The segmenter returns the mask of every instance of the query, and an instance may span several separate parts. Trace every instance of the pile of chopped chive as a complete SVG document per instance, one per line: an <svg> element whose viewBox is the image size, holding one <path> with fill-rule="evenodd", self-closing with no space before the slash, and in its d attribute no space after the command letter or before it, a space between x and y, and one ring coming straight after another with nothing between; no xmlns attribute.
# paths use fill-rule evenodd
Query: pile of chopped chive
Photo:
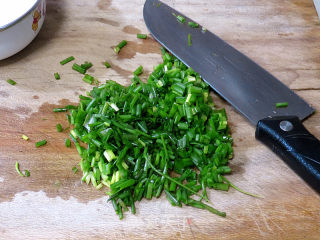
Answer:
<svg viewBox="0 0 320 240"><path fill-rule="evenodd" d="M55 109L56 113L70 110L67 118L73 128L70 132L70 137L73 141L81 158L80 167L83 173L82 182L91 183L97 189L101 189L104 185L110 188L107 193L116 213L123 219L123 212L131 208L131 212L135 214L135 202L144 198L148 199L157 198L164 192L169 202L174 206L180 207L184 204L209 211L220 216L226 216L226 212L220 212L203 202L208 202L207 188L211 188L226 191L231 187L237 188L222 175L232 172L227 162L233 157L232 141L227 123L227 117L224 109L216 109L209 94L210 89L197 73L162 48L163 63L156 66L148 78L147 83L143 82L137 75L140 70L134 74L131 85L127 87L121 85L111 80L93 89L88 96L80 96L80 103L76 109L68 108ZM70 143L66 139L66 146L70 148Z"/></svg>

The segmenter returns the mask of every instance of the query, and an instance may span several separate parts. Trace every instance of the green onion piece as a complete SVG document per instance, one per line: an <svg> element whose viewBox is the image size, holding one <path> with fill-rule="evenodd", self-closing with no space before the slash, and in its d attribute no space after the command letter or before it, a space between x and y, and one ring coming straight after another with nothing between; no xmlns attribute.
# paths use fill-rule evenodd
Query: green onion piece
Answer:
<svg viewBox="0 0 320 240"><path fill-rule="evenodd" d="M30 173L27 169L26 171L25 169L24 174L26 177L30 177Z"/></svg>
<svg viewBox="0 0 320 240"><path fill-rule="evenodd" d="M106 68L111 68L111 66L109 62L105 61L104 64Z"/></svg>
<svg viewBox="0 0 320 240"><path fill-rule="evenodd" d="M137 38L142 39L146 39L147 38L147 34L139 34L138 32L137 37Z"/></svg>
<svg viewBox="0 0 320 240"><path fill-rule="evenodd" d="M78 65L79 64L74 63L72 67L72 69L82 74L85 74L86 73L86 69L85 69Z"/></svg>
<svg viewBox="0 0 320 240"><path fill-rule="evenodd" d="M176 17L177 19L180 23L184 23L186 21L184 17L180 15L179 15Z"/></svg>
<svg viewBox="0 0 320 240"><path fill-rule="evenodd" d="M29 140L29 137L23 134L21 137L23 138L21 139L25 139L23 140L27 141Z"/></svg>
<svg viewBox="0 0 320 240"><path fill-rule="evenodd" d="M72 56L69 57L61 61L60 62L61 65L65 65L65 64L74 60L75 58Z"/></svg>
<svg viewBox="0 0 320 240"><path fill-rule="evenodd" d="M143 68L141 65L133 72L135 76L136 75L138 76L141 75L143 72Z"/></svg>
<svg viewBox="0 0 320 240"><path fill-rule="evenodd" d="M189 205L197 208L204 209L205 209L211 212L212 213L213 213L222 217L225 217L226 215L226 213L225 212L221 212L218 210L206 204L199 201L193 200L194 199L190 199L189 201L188 199L187 205Z"/></svg>
<svg viewBox="0 0 320 240"><path fill-rule="evenodd" d="M223 176L222 175L222 179L230 185L231 187L240 192L247 195L258 198L264 198L260 196L255 194L249 193L245 191L240 189L240 188L237 187L233 184L227 179Z"/></svg>
<svg viewBox="0 0 320 240"><path fill-rule="evenodd" d="M65 146L68 148L72 147L71 146L71 142L69 138L66 138L65 141Z"/></svg>
<svg viewBox="0 0 320 240"><path fill-rule="evenodd" d="M39 141L35 143L35 145L37 148L46 144L47 142L45 139L40 141Z"/></svg>
<svg viewBox="0 0 320 240"><path fill-rule="evenodd" d="M57 123L56 128L58 132L62 132L63 130L62 126L60 125L62 124L58 124Z"/></svg>
<svg viewBox="0 0 320 240"><path fill-rule="evenodd" d="M78 169L75 165L72 169L73 173L77 173L78 171Z"/></svg>
<svg viewBox="0 0 320 240"><path fill-rule="evenodd" d="M20 170L19 168L19 164L18 161L16 161L15 166L16 171L17 171L20 176L24 177L24 176Z"/></svg>
<svg viewBox="0 0 320 240"><path fill-rule="evenodd" d="M276 108L281 108L288 107L288 102L280 102L276 103Z"/></svg>
<svg viewBox="0 0 320 240"><path fill-rule="evenodd" d="M65 112L69 109L65 108L55 108L54 107L53 112Z"/></svg>
<svg viewBox="0 0 320 240"><path fill-rule="evenodd" d="M191 34L189 32L188 37L188 46L190 47L192 45L191 38Z"/></svg>
<svg viewBox="0 0 320 240"><path fill-rule="evenodd" d="M85 63L80 65L80 67L86 70L87 70L93 66L94 65L90 62L88 62L86 61Z"/></svg>
<svg viewBox="0 0 320 240"><path fill-rule="evenodd" d="M199 26L200 25L194 22L190 21L189 20L188 25L193 28L198 28Z"/></svg>
<svg viewBox="0 0 320 240"><path fill-rule="evenodd" d="M57 73L54 73L54 76L57 81L58 79L59 81L60 77L59 73L55 72Z"/></svg>
<svg viewBox="0 0 320 240"><path fill-rule="evenodd" d="M90 76L92 75L86 74L85 74L82 80L85 82L90 83L88 84L92 84L94 81L94 77Z"/></svg>
<svg viewBox="0 0 320 240"><path fill-rule="evenodd" d="M10 79L8 79L7 82L12 85L16 85L16 82L14 80Z"/></svg>
<svg viewBox="0 0 320 240"><path fill-rule="evenodd" d="M208 30L206 28L202 27L202 32L204 33Z"/></svg>
<svg viewBox="0 0 320 240"><path fill-rule="evenodd" d="M122 40L114 49L115 53L118 54L123 47L127 44L127 41L126 40Z"/></svg>

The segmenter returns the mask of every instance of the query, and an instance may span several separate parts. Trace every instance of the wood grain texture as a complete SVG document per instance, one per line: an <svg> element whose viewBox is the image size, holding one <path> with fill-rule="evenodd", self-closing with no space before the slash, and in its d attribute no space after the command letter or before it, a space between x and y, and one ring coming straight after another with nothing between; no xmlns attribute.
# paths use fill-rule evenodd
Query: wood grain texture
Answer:
<svg viewBox="0 0 320 240"><path fill-rule="evenodd" d="M226 107L234 140L235 157L231 162L233 173L229 178L240 187L263 196L263 199L255 199L231 190L227 192L209 191L209 196L216 208L227 212L227 218L222 218L190 207L176 208L171 206L164 197L150 201L144 200L137 204L137 215L126 213L124 220L119 221L102 190L98 191L80 182L80 173L74 174L71 170L80 160L75 148L68 149L63 146L66 133L57 133L55 127L59 121L66 128L65 114L52 114L52 107L78 102L78 95L92 88L81 80L81 75L71 70L71 64L60 66L59 61L71 55L76 56L76 62L93 61L94 67L89 72L101 81L111 79L127 85L133 70L141 64L146 70L144 78L161 59L158 43L151 38L144 40L136 39L136 32L147 33L142 14L144 0L48 0L47 15L43 28L38 36L26 49L14 56L0 62L0 239L213 239L320 239L320 197L312 190L268 149L254 139L254 128L228 104L217 96L213 96L218 107ZM267 69L311 104L316 110L320 111L320 30L319 21L312 0L269 0L196 0L164 1L184 13L224 39ZM317 112L303 123L316 137L320 138L320 114ZM14 164L18 160L22 169L30 169L31 178L22 178L15 172ZM128 40L128 44L117 57L111 47L124 39ZM49 142L46 146L36 149L33 143L44 138ZM112 64L112 69L106 69L102 63L106 59ZM7 78L13 78L18 84L13 86L6 83ZM26 142L21 139L21 133L30 136L30 141ZM60 72L61 80L55 81L53 72Z"/></svg>

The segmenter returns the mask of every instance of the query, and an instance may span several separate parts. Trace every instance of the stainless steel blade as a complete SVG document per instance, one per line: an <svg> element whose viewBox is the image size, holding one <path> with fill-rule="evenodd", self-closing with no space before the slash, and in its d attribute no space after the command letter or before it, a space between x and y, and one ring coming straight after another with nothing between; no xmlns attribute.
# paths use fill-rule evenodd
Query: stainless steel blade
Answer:
<svg viewBox="0 0 320 240"><path fill-rule="evenodd" d="M313 113L314 109L301 98L264 69L243 54L209 31L202 31L202 27L196 28L189 27L187 23L192 20L186 17L186 23L181 24L172 13L183 15L160 1L150 0L146 0L143 12L145 22L153 37L183 62L192 68L201 75L204 80L218 93L244 115L254 124L264 118L272 116L286 116L293 115L298 116L301 121ZM288 102L288 107L284 108L276 108L276 102ZM188 47L188 34L191 33L192 45Z"/></svg>

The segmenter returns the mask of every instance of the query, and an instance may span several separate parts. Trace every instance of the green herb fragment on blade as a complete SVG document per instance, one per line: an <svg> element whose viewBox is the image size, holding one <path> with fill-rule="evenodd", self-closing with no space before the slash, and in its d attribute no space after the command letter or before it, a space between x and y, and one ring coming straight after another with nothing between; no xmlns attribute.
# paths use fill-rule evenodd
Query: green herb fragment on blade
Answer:
<svg viewBox="0 0 320 240"><path fill-rule="evenodd" d="M177 18L177 19L180 23L184 23L186 20L183 16L179 15L175 17Z"/></svg>
<svg viewBox="0 0 320 240"><path fill-rule="evenodd" d="M276 108L281 108L288 107L288 102L278 102L280 103L276 103Z"/></svg>
<svg viewBox="0 0 320 240"><path fill-rule="evenodd" d="M200 25L194 22L190 21L189 20L188 25L193 28L198 28L199 26Z"/></svg>

